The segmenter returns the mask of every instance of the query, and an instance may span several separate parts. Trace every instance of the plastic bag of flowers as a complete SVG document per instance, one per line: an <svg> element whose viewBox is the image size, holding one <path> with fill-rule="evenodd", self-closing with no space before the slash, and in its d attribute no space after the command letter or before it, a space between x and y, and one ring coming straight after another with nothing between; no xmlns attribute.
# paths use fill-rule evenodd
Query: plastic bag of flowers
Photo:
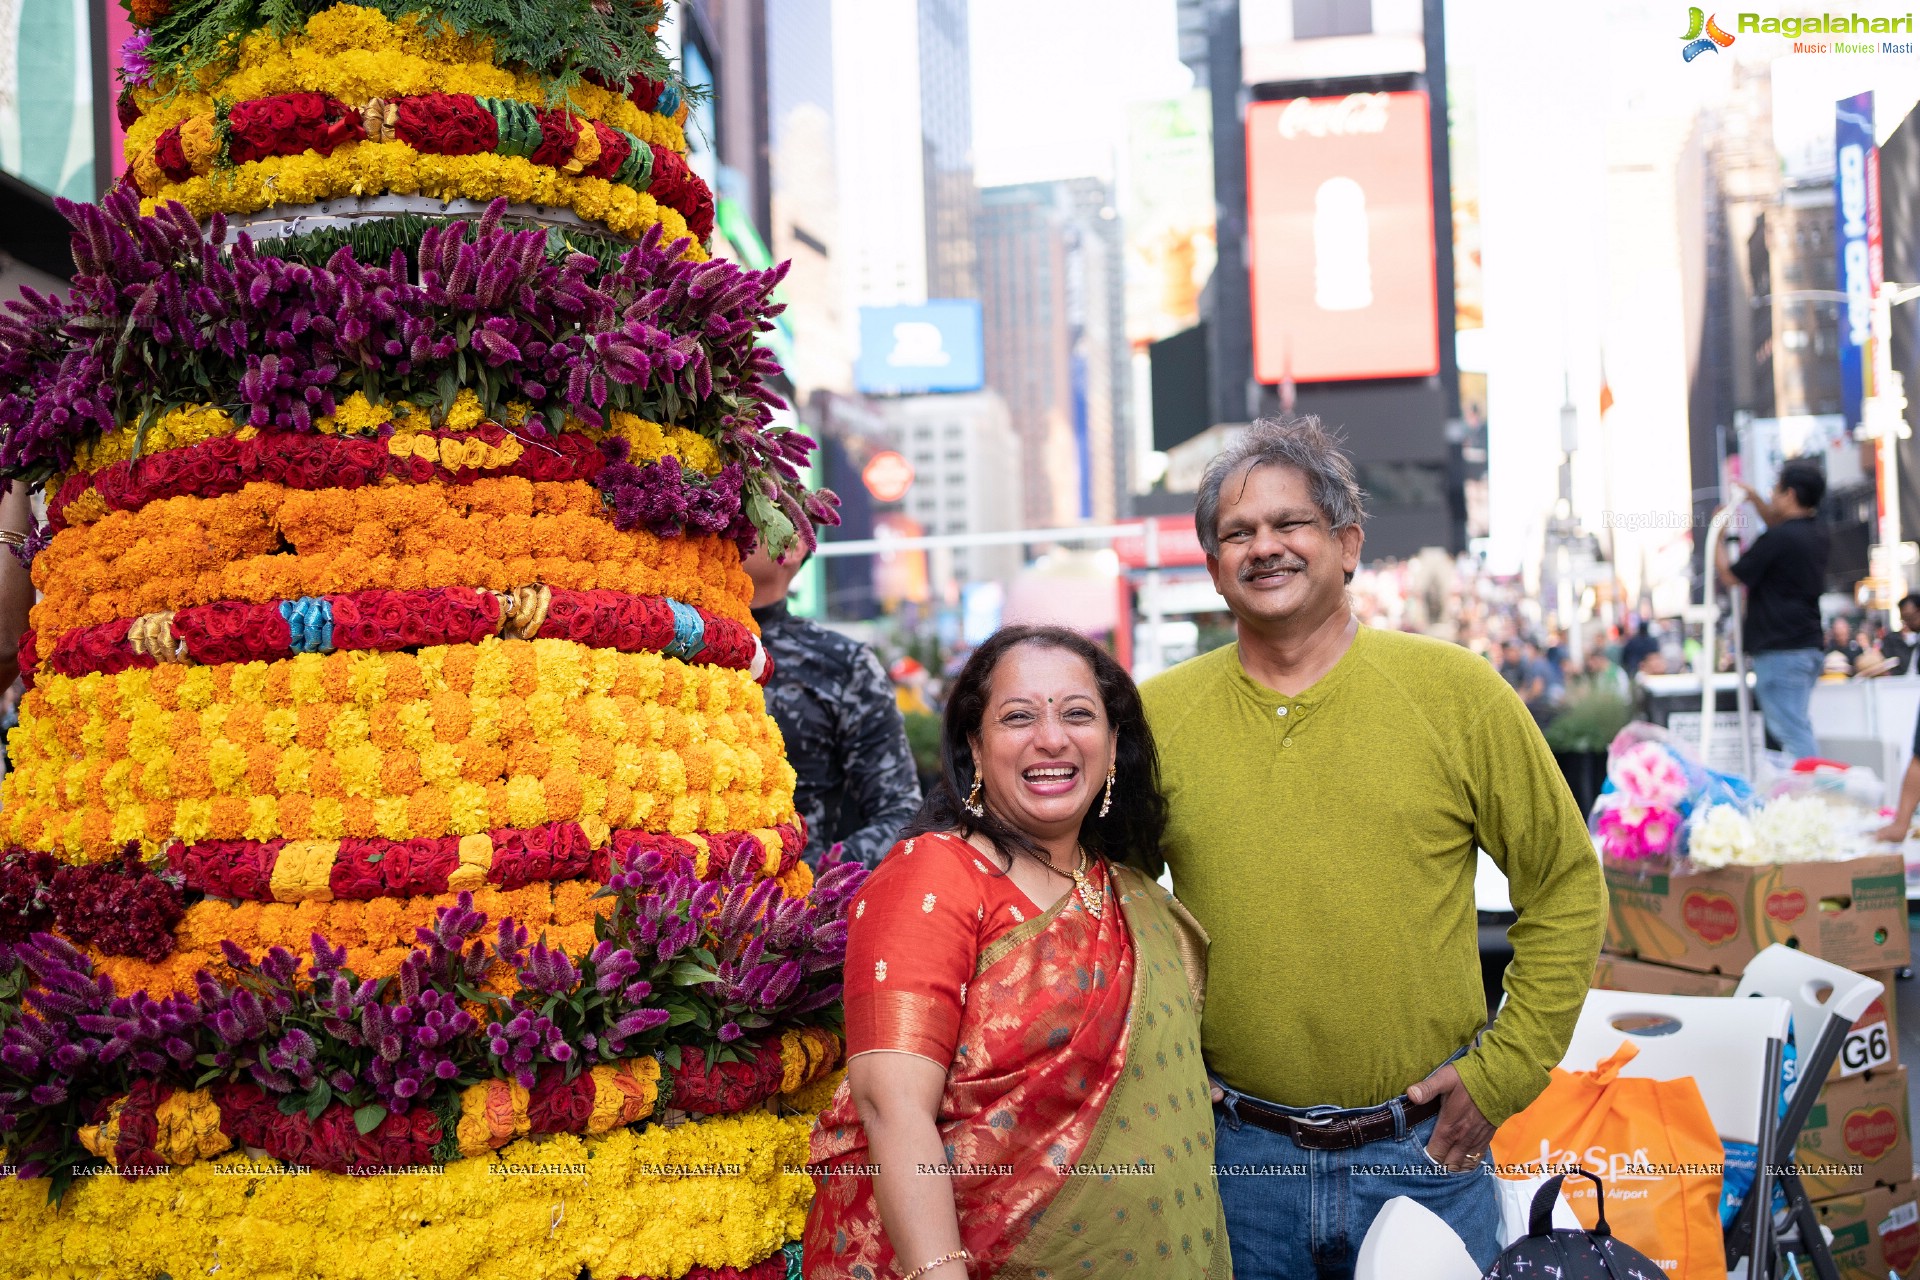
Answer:
<svg viewBox="0 0 1920 1280"><path fill-rule="evenodd" d="M1686 824L1696 810L1717 804L1744 805L1752 790L1743 780L1707 768L1687 745L1659 726L1637 721L1620 731L1609 748L1608 779L1590 815L1590 827L1607 862L1648 870L1665 869L1682 850Z"/></svg>
<svg viewBox="0 0 1920 1280"><path fill-rule="evenodd" d="M1824 794L1816 788L1789 788L1750 804L1716 804L1702 807L1690 820L1684 832L1684 853L1693 866L1704 869L1733 865L1751 866L1818 861L1842 861L1871 854L1871 834L1878 822L1877 814L1856 803Z"/></svg>

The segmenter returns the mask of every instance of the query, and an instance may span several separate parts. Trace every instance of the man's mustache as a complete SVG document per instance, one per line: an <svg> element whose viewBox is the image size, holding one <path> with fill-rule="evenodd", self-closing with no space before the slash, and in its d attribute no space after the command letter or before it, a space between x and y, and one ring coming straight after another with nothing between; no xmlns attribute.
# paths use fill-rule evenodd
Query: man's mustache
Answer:
<svg viewBox="0 0 1920 1280"><path fill-rule="evenodd" d="M1238 576L1241 581L1249 581L1258 576L1279 571L1304 571L1307 567L1305 561L1295 556L1274 556L1251 562L1243 567Z"/></svg>

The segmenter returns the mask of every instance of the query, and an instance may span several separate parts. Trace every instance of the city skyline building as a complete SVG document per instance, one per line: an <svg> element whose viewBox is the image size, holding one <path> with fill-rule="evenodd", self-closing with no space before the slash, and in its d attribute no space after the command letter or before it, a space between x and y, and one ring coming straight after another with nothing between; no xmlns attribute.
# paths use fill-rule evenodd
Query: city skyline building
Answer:
<svg viewBox="0 0 1920 1280"><path fill-rule="evenodd" d="M1004 399L991 390L968 393L910 396L875 403L894 432L897 449L914 468L914 480L901 503L904 512L930 535L1003 532L1020 528L1023 509L1019 443ZM937 548L929 554L929 570L934 599L957 602L960 585L991 581L1011 582L1025 560L1021 547L991 546L960 549Z"/></svg>
<svg viewBox="0 0 1920 1280"><path fill-rule="evenodd" d="M972 157L970 61L965 0L832 0L830 13L834 127L843 250L843 283L850 307L909 305L940 297L978 297L972 229L975 203Z"/></svg>
<svg viewBox="0 0 1920 1280"><path fill-rule="evenodd" d="M987 385L1005 397L1025 467L1024 506L1026 522L1039 528L1083 519L1108 520L1127 511L1128 458L1131 454L1131 372L1125 333L1124 248L1109 186L1091 177L983 189L980 194L980 255Z"/></svg>
<svg viewBox="0 0 1920 1280"><path fill-rule="evenodd" d="M770 244L774 258L791 263L781 291L788 307L783 317L794 335L794 359L788 371L802 403L812 390L850 391L857 332L844 273L840 170L838 159L832 24L834 0L782 0L767 10L767 96L769 115Z"/></svg>
<svg viewBox="0 0 1920 1280"><path fill-rule="evenodd" d="M977 199L974 173L968 0L917 0L923 195L927 233L927 298L979 298L975 230Z"/></svg>

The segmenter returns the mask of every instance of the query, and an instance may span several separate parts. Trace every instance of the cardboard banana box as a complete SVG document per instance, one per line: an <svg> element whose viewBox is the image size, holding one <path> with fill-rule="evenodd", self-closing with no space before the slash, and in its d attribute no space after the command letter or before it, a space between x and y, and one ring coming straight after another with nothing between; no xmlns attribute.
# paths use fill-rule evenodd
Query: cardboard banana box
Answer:
<svg viewBox="0 0 1920 1280"><path fill-rule="evenodd" d="M1906 1068L1896 1067L1890 1070L1871 1071L1825 1084L1801 1134L1794 1159L1809 1197L1818 1200L1864 1192L1877 1185L1892 1187L1913 1180Z"/></svg>
<svg viewBox="0 0 1920 1280"><path fill-rule="evenodd" d="M1893 1188L1877 1187L1864 1192L1815 1203L1821 1224L1833 1233L1830 1249L1842 1280L1920 1280L1920 1184L1905 1182Z"/></svg>
<svg viewBox="0 0 1920 1280"><path fill-rule="evenodd" d="M1792 946L1862 973L1904 966L1909 960L1904 863L1899 856L1886 855L1846 861L1728 868L1684 874L1643 874L1609 866L1606 875L1610 900L1605 949L1618 955L1701 972L1737 976L1761 949L1776 943Z"/></svg>

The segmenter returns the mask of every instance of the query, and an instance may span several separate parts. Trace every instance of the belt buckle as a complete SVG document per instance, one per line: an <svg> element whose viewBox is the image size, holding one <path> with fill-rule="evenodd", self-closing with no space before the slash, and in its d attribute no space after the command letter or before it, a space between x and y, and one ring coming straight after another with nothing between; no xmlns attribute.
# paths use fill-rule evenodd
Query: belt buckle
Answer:
<svg viewBox="0 0 1920 1280"><path fill-rule="evenodd" d="M1310 1119L1303 1117L1292 1117L1295 1125L1306 1131L1300 1136L1318 1139L1330 1144L1317 1149L1331 1150L1343 1149L1342 1144L1350 1145L1353 1120L1349 1117L1329 1117Z"/></svg>

